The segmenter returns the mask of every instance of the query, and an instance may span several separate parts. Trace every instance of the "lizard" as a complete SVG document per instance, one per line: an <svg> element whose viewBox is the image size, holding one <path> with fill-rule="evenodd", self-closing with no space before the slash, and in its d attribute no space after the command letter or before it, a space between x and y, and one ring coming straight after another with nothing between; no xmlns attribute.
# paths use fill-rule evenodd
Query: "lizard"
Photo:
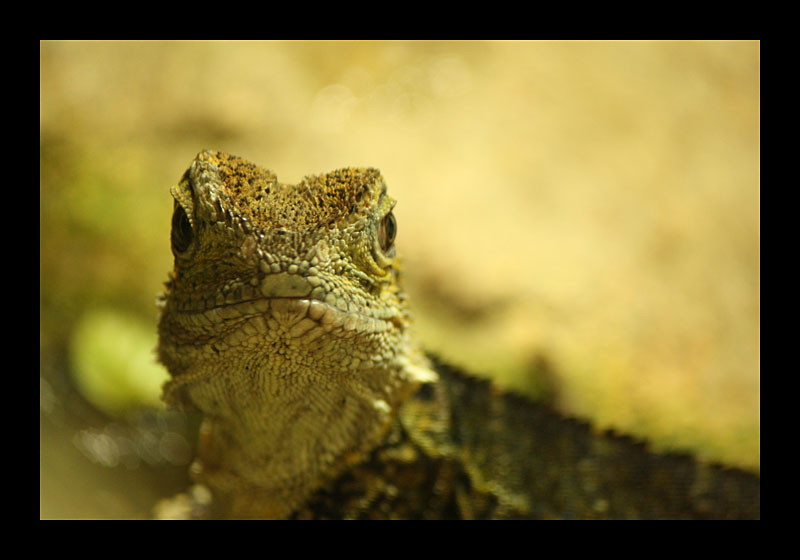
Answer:
<svg viewBox="0 0 800 560"><path fill-rule="evenodd" d="M644 443L609 431L604 432L460 371L425 353L415 335L395 243L398 228L386 182L375 168L344 168L325 174L308 176L296 185L280 183L273 172L231 154L206 150L199 153L171 192L174 200L171 233L174 268L159 299L158 356L170 373L162 398L169 405L199 410L203 417L192 474L194 491L160 505L161 517L175 505L181 517L406 519L555 518L760 518L760 477L754 473L699 461L687 454L651 452Z"/></svg>

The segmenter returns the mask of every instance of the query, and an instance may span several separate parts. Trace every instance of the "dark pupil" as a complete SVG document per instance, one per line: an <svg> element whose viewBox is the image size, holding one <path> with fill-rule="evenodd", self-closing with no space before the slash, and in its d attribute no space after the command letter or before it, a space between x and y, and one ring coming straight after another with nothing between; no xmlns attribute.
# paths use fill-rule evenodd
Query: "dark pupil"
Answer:
<svg viewBox="0 0 800 560"><path fill-rule="evenodd" d="M389 213L384 219L381 225L380 239L381 243L381 248L385 251L389 249L394 241L397 229L396 221L392 213Z"/></svg>
<svg viewBox="0 0 800 560"><path fill-rule="evenodd" d="M177 253L182 253L187 250L193 239L193 233L191 225L185 212L181 206L176 204L173 215L172 222L172 230L171 234L172 246L173 251Z"/></svg>

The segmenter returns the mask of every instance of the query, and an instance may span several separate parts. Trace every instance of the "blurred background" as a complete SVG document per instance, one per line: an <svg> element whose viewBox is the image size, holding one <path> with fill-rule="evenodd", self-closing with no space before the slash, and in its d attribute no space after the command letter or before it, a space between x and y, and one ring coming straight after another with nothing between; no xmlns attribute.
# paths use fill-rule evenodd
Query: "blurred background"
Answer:
<svg viewBox="0 0 800 560"><path fill-rule="evenodd" d="M41 42L40 47L40 518L146 518L155 502L185 487L195 419L161 409L158 391L167 374L155 361L156 298L172 266L169 236L172 202L169 192L198 151L206 148L234 153L274 171L283 183L346 166L378 166L397 200L398 246L420 336L428 349L452 363L605 427L647 438L656 449L689 451L703 458L758 471L760 464L760 44L756 42Z"/></svg>

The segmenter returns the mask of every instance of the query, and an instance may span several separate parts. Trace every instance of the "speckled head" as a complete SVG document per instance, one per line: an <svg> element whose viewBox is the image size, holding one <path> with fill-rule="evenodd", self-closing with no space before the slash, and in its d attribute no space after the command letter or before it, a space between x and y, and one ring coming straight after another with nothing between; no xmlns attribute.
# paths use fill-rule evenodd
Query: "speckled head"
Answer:
<svg viewBox="0 0 800 560"><path fill-rule="evenodd" d="M377 168L346 168L322 175L307 177L297 185L279 183L275 174L238 157L219 152L203 151L196 158L172 192L175 202L172 227L172 249L175 256L174 282L191 282L193 289L179 290L177 296L184 308L205 309L216 303L222 293L229 301L233 291L262 285L265 275L283 273L325 277L351 283L355 290L374 295L380 286L392 282L396 222L391 212L395 201L387 195L385 182ZM287 298L304 294L295 289L286 293ZM245 294L241 299L251 299L259 294ZM282 294L271 292L267 296L276 297Z"/></svg>
<svg viewBox="0 0 800 560"><path fill-rule="evenodd" d="M275 174L236 156L219 152L203 151L196 157L181 183L190 188L194 185L206 199L220 201L218 206L209 208L204 217L209 220L225 219L222 207L258 230L281 229L292 232L308 232L319 228L344 227L366 216L386 189L383 179L377 169L342 169L324 175L308 177L297 186L279 183Z"/></svg>

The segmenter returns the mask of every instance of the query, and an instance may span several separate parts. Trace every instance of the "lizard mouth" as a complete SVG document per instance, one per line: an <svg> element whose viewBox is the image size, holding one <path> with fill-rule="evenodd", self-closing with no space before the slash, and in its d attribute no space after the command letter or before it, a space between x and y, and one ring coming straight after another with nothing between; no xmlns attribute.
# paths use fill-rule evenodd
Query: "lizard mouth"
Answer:
<svg viewBox="0 0 800 560"><path fill-rule="evenodd" d="M185 313L195 316L201 316L211 324L257 316L264 317L265 324L274 321L282 325L293 336L301 335L308 331L321 332L340 331L369 334L404 327L404 320L394 309L357 306L335 296L319 277L306 277L285 272L267 274L246 298L241 294L204 310L183 309Z"/></svg>
<svg viewBox="0 0 800 560"><path fill-rule="evenodd" d="M258 323L268 328L273 321L282 326L291 337L302 336L311 330L318 335L336 330L356 334L380 333L403 326L402 319L395 314L390 316L372 316L355 311L344 310L323 301L300 297L264 297L237 303L227 304L200 313L209 323L218 323L226 321L256 317L264 318Z"/></svg>

